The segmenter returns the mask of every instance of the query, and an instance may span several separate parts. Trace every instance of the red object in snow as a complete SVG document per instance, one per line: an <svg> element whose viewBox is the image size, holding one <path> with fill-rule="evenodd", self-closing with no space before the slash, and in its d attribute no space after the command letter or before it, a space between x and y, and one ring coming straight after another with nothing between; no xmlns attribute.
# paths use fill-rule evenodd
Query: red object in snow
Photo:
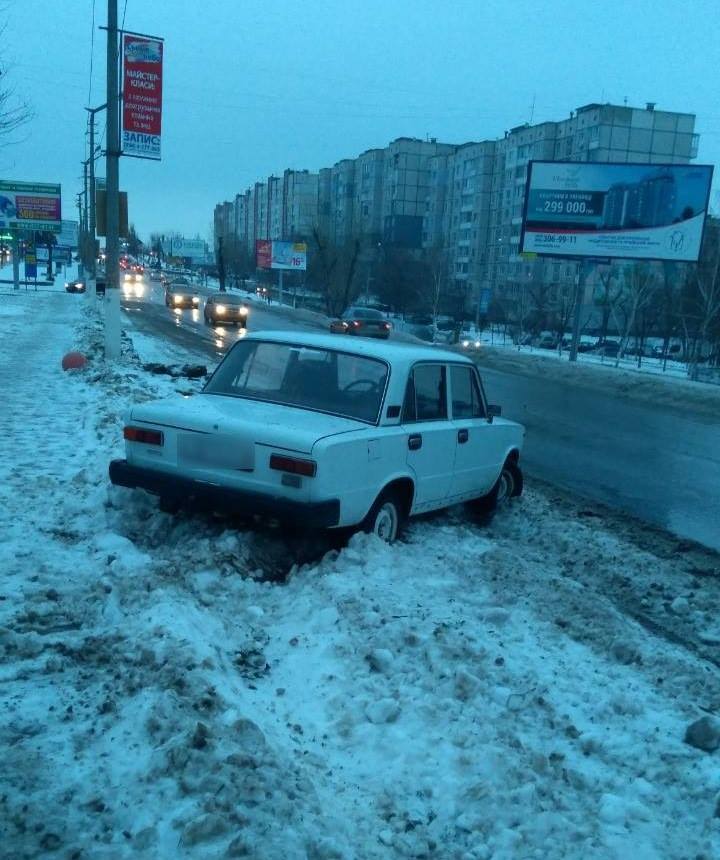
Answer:
<svg viewBox="0 0 720 860"><path fill-rule="evenodd" d="M65 355L62 360L62 367L65 371L73 369L82 369L87 363L86 357L81 353L73 350Z"/></svg>

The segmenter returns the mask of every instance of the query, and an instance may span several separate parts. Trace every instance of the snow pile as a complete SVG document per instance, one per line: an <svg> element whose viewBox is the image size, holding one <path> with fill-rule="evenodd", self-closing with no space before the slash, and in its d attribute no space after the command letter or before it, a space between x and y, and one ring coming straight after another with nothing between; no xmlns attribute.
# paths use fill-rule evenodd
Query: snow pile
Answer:
<svg viewBox="0 0 720 860"><path fill-rule="evenodd" d="M414 522L404 543L391 548L360 534L342 550L317 550L310 563L312 541L291 543L271 529L245 530L214 516L169 517L148 496L107 486L107 461L119 453L123 411L131 401L176 391L178 383L144 374L126 343L126 363L113 369L98 359L99 331L70 298L58 297L49 314L39 314L37 341L24 314L1 316L0 366L10 412L1 453L0 645L3 700L0 722L0 844L9 857L238 857L324 860L390 858L670 858L719 856L716 804L720 783L716 757L683 742L688 723L720 708L717 674L718 644L707 633L720 605L716 557L693 549L680 553L661 535L641 539L539 487L482 531L460 511ZM81 323L80 343L94 358L90 370L63 376L56 359Z"/></svg>

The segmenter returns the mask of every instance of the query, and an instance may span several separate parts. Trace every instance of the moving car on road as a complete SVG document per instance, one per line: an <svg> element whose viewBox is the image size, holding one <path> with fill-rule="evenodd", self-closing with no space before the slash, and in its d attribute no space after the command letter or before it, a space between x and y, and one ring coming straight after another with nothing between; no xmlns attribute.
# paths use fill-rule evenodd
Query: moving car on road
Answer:
<svg viewBox="0 0 720 860"><path fill-rule="evenodd" d="M78 279L65 283L65 290L70 293L84 293L86 290L86 285L84 280Z"/></svg>
<svg viewBox="0 0 720 860"><path fill-rule="evenodd" d="M241 328L246 328L249 311L247 302L239 296L220 292L208 296L204 310L204 319L207 324L216 325L223 325L236 324Z"/></svg>
<svg viewBox="0 0 720 860"><path fill-rule="evenodd" d="M407 517L468 501L484 514L523 491L519 460L524 434L523 426L499 417L500 409L487 403L476 365L463 354L424 345L342 341L329 335L269 332L253 334L235 342L199 396L133 405L124 430L126 458L110 462L111 482L157 494L163 509L171 511L192 502L285 521L304 528L363 528L392 543Z"/></svg>
<svg viewBox="0 0 720 860"><path fill-rule="evenodd" d="M182 277L178 277L166 285L165 294L165 302L166 306L174 308L198 308L200 303L200 298L195 289L191 286L186 278Z"/></svg>
<svg viewBox="0 0 720 860"><path fill-rule="evenodd" d="M341 333L387 339L392 329L392 324L379 310L363 307L352 307L345 312L340 319L330 323L330 331L334 333Z"/></svg>

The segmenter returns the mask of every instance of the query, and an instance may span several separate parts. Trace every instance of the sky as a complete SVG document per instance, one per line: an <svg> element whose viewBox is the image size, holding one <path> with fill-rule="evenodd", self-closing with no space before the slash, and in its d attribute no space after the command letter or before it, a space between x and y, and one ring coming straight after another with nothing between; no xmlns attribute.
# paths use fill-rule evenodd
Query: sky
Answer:
<svg viewBox="0 0 720 860"><path fill-rule="evenodd" d="M700 144L698 163L720 164L720 105L717 94L720 42L716 37L718 0L601 0L555 0L551 4L533 0L287 0L212 0L203 4L186 0L117 0L127 29L165 38L162 162L121 159L120 187L128 192L130 218L142 238L167 230L209 239L214 205L246 189L253 182L289 168L317 170L403 135L453 143L502 137L505 130L522 123L565 119L572 109L595 101L643 107L650 100L662 109L696 113ZM64 217L76 217L75 198L82 185L82 160L86 158L86 107L105 103L106 0L5 0L0 5L2 82L32 107L33 120L0 144L0 178L62 183ZM720 177L715 178L712 204L720 210ZM96 173L106 173L102 159Z"/></svg>

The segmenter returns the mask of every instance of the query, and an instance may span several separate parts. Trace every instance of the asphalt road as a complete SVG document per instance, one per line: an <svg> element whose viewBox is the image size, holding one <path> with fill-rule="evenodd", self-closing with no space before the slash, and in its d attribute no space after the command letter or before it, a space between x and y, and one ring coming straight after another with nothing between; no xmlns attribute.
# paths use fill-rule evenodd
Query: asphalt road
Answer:
<svg viewBox="0 0 720 860"><path fill-rule="evenodd" d="M691 412L630 402L607 394L548 380L480 368L490 400L502 404L504 416L520 421L528 428L523 459L527 473L680 535L720 551L720 416L715 420Z"/></svg>
<svg viewBox="0 0 720 860"><path fill-rule="evenodd" d="M528 428L523 459L526 473L584 497L624 512L676 534L720 551L720 416L714 421L691 411L639 404L562 382L480 368L490 401L502 404L504 416L521 422ZM202 303L198 311L173 311L165 307L161 285L152 282L142 300L123 300L123 306L139 329L208 355L210 361L218 361L239 335L233 327L211 328L203 323ZM317 325L297 321L291 311L257 302L251 303L248 330L318 329Z"/></svg>

